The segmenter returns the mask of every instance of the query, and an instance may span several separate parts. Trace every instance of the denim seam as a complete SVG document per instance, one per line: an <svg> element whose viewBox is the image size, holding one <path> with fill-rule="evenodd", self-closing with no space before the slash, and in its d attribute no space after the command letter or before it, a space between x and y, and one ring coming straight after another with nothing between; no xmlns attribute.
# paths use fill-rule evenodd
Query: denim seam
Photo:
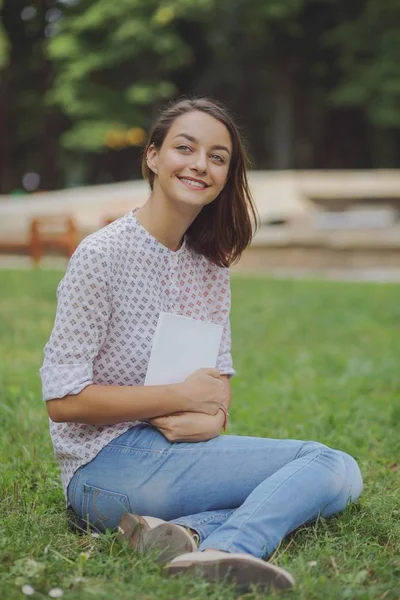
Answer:
<svg viewBox="0 0 400 600"><path fill-rule="evenodd" d="M247 519L243 521L239 528L227 544L229 546L233 547L234 540L248 522L260 508L263 505L271 498L274 493L275 493L285 484L302 470L307 467L313 462L322 454L322 450L320 450L317 455L312 458L309 462L294 473L288 478L283 482L281 483L279 487L273 490L268 497L264 499L262 503L258 505L251 515L249 515Z"/></svg>
<svg viewBox="0 0 400 600"><path fill-rule="evenodd" d="M235 548L232 544L224 542L220 543L216 543L209 547L215 548L216 550L220 550L226 552L233 553L237 552L237 548ZM199 548L200 551L203 550L200 546L202 546L204 542L205 543L206 543L208 538L207 538L203 541L201 541ZM206 548L208 547L205 548L203 549L208 549Z"/></svg>
<svg viewBox="0 0 400 600"><path fill-rule="evenodd" d="M186 518L184 517L174 520L174 523L178 525L182 525L190 528L196 531L197 535L198 533L200 544L206 539L205 533L203 527L212 521L215 517L215 515L211 515L206 517L199 521L197 520L193 525L190 521L188 525ZM226 517L230 516L231 511L227 511L229 512L222 514L218 514L219 518L224 518L225 514Z"/></svg>
<svg viewBox="0 0 400 600"><path fill-rule="evenodd" d="M202 525L208 524L210 522L215 518L215 515L211 515L207 517L205 517L199 521L199 524ZM224 517L224 514L221 515L222 514L218 513L218 516L222 518ZM225 513L227 515L228 515L230 514L230 510L229 512Z"/></svg>
<svg viewBox="0 0 400 600"><path fill-rule="evenodd" d="M110 452L114 450L128 454L143 453L147 454L162 455L166 455L168 451L166 450L156 450L144 448L132 448L128 446L122 445L118 445L114 444L111 446L106 446L103 450Z"/></svg>
<svg viewBox="0 0 400 600"><path fill-rule="evenodd" d="M71 505L70 500L75 498L76 491L81 475L80 468L78 468L75 472L67 488L67 503Z"/></svg>
<svg viewBox="0 0 400 600"><path fill-rule="evenodd" d="M214 518L215 520L215 515L211 515L207 517L205 517L201 520L196 520L196 526L199 525L205 525L212 521ZM224 519L224 515L229 516L231 511L228 511L228 512L221 515L219 512L218 516ZM179 520L183 520L182 521L188 518L188 516L184 517L179 518ZM177 519L173 520L176 521L176 520Z"/></svg>

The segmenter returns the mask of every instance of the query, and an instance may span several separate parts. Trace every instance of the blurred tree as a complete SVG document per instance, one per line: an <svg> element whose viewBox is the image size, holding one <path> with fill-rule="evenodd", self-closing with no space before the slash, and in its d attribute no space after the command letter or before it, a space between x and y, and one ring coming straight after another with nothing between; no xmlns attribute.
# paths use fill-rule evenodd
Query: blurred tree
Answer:
<svg viewBox="0 0 400 600"><path fill-rule="evenodd" d="M8 66L9 58L9 42L8 37L3 24L2 20L0 18L0 69L4 69ZM0 0L0 15L3 8L3 0Z"/></svg>
<svg viewBox="0 0 400 600"><path fill-rule="evenodd" d="M354 0L342 8L342 18L336 28L326 36L338 58L340 77L339 81L331 96L333 105L360 109L365 117L369 134L368 145L371 149L374 165L379 166L400 166L400 147L398 142L400 129L400 0L387 0L383 2Z"/></svg>
<svg viewBox="0 0 400 600"><path fill-rule="evenodd" d="M252 153L254 165L258 168L353 168L370 166L364 119L362 112L341 102L332 103L332 93L340 81L340 72L337 50L326 36L340 26L347 2L333 0L216 0L213 4L212 14L203 30L209 58L208 64L196 53L197 64L191 66L191 72L198 74L198 81L193 89L216 95L230 105L241 118ZM355 12L362 13L362 6L359 2Z"/></svg>
<svg viewBox="0 0 400 600"><path fill-rule="evenodd" d="M43 187L50 188L60 183L59 172L63 174L62 184L92 183L126 179L139 174L140 145L160 105L181 94L211 95L226 103L241 122L255 168L362 168L374 166L398 166L399 141L400 47L399 36L400 0L351 0L152 0L29 0L3 0L4 27L0 34L0 150L3 190L17 185L25 169L40 171ZM56 144L61 132L61 147Z"/></svg>
<svg viewBox="0 0 400 600"><path fill-rule="evenodd" d="M70 118L72 125L62 136L62 143L64 147L74 151L95 153L100 151L104 155L91 161L95 171L101 165L103 177L107 177L105 171L112 169L119 171L122 178L134 173L134 160L138 154L134 139L125 134L133 127L148 130L155 110L163 103L181 91L173 82L173 74L192 59L192 50L182 39L178 32L177 22L189 13L194 21L211 3L207 0L175 0L165 3L155 0L121 0L117 3L106 0L83 0L66 9L58 32L49 43L50 56L57 66L57 74L54 87L50 95L50 101L60 106ZM107 151L107 147L114 147L118 137L128 143L121 143L118 161L116 165L114 153ZM97 178L93 171L87 175L93 180Z"/></svg>
<svg viewBox="0 0 400 600"><path fill-rule="evenodd" d="M138 153L128 148L118 151L118 169L115 163L115 153L106 152L106 141L110 132L123 134L131 125L147 129L159 105L171 97L187 93L206 94L222 99L240 118L249 144L254 166L258 168L315 168L367 167L380 160L369 150L368 137L399 138L391 131L382 133L382 126L360 102L348 102L356 81L365 94L363 83L357 75L358 66L351 58L369 37L377 46L385 28L385 18L381 17L381 27L374 31L372 9L361 0L350 3L340 0L171 0L122 0L114 6L106 0L82 0L68 10L60 33L51 40L50 51L58 72L51 98L70 116L73 125L63 136L63 143L68 149L103 153L91 164L94 172L101 166L123 177L133 174L133 166ZM391 164L395 155L387 152L384 160ZM389 100L382 85L382 105ZM393 70L398 69L398 62L391 59ZM400 5L400 0L389 0L393 4Z"/></svg>
<svg viewBox="0 0 400 600"><path fill-rule="evenodd" d="M8 69L10 57L9 39L2 19L0 16L0 193L3 191L9 191L13 186L14 176L13 172L10 148L10 133L7 121L8 89L9 85L8 77L9 73ZM0 15L2 14L3 6L3 0L0 0Z"/></svg>
<svg viewBox="0 0 400 600"><path fill-rule="evenodd" d="M337 103L364 108L372 121L378 125L389 126L400 126L400 0L387 0L383 3L378 3L373 0L361 3L363 11L348 10L347 19L339 23L338 27L327 36L338 56L341 73L341 80L333 95L333 100Z"/></svg>
<svg viewBox="0 0 400 600"><path fill-rule="evenodd" d="M8 60L2 61L0 87L1 167L0 192L5 193L20 187L23 176L26 172L40 172L40 187L47 189L59 187L61 183L57 159L57 146L59 133L58 118L54 108L46 105L45 95L52 85L52 66L46 55L46 42L53 4L53 0L37 0L28 5L25 0L2 0L2 26L7 33Z"/></svg>
<svg viewBox="0 0 400 600"><path fill-rule="evenodd" d="M192 82L194 91L216 95L232 107L241 117L256 168L362 168L374 166L398 166L400 145L399 119L400 43L400 0L389 0L383 5L372 0L271 0L214 0L203 29L193 40L203 40L195 54L196 61L182 78L190 81L190 73L197 73L197 82ZM189 28L182 26L182 36Z"/></svg>
<svg viewBox="0 0 400 600"><path fill-rule="evenodd" d="M319 66L327 57L322 47L318 34L329 24L329 6L326 0L270 0L266 3L262 0L222 0L213 2L213 13L204 32L211 50L213 71L207 66L196 87L215 93L233 108L234 112L241 115L249 139L255 165L259 167L269 166L278 170L311 163L310 148L301 147L301 138L296 149L296 140L301 137L301 124L308 131L307 106L319 83ZM303 100L308 87L308 103ZM319 97L319 104L323 103L325 97Z"/></svg>

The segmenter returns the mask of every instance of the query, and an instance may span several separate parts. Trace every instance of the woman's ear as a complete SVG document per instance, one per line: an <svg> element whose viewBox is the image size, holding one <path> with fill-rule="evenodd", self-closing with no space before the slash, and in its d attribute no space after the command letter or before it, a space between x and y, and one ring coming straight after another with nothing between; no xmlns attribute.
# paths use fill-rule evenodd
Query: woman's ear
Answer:
<svg viewBox="0 0 400 600"><path fill-rule="evenodd" d="M147 165L151 171L155 174L159 173L158 172L158 153L153 143L148 147L146 158Z"/></svg>

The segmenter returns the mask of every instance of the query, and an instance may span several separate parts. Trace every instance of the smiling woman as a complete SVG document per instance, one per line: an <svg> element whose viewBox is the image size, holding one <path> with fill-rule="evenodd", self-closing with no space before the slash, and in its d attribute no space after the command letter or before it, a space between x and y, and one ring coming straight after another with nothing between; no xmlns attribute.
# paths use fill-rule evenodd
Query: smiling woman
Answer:
<svg viewBox="0 0 400 600"><path fill-rule="evenodd" d="M193 111L180 116L173 122L160 147L156 147L155 143L150 141L145 155L146 167L154 176L152 183L152 194L145 208L139 211L138 218L153 205L168 206L169 211L176 213L190 215L191 219L190 225L204 208L214 202L222 204L221 193L227 183L230 162L229 158L232 146L228 130L220 121L200 111ZM216 147L220 147L220 153L216 154Z"/></svg>
<svg viewBox="0 0 400 600"><path fill-rule="evenodd" d="M84 240L73 256L58 290L58 305L54 328L46 349L41 375L55 452L61 464L62 477L68 503L85 525L102 531L119 527L120 537L138 551L155 550L170 574L199 570L211 581L226 576L247 591L254 584L284 588L294 586L291 574L265 561L286 535L302 524L341 511L362 492L362 478L353 457L315 442L220 435L226 428L231 397L229 379L234 373L231 354L229 265L238 258L251 239L255 212L247 184L245 155L236 126L223 108L209 100L182 100L165 109L154 127L143 156L143 172L150 184L150 194L146 204ZM222 325L223 330L216 368L200 369L177 385L144 386L145 377L160 311Z"/></svg>
<svg viewBox="0 0 400 600"><path fill-rule="evenodd" d="M169 206L180 212L188 210L192 216L192 221L187 228L186 237L189 246L218 265L227 267L236 261L250 242L257 219L256 209L249 189L246 172L247 160L237 127L226 111L215 102L203 99L176 102L165 110L155 124L148 140L143 157L142 170L144 177L148 179L153 194L150 200L153 204L162 196L167 200Z"/></svg>

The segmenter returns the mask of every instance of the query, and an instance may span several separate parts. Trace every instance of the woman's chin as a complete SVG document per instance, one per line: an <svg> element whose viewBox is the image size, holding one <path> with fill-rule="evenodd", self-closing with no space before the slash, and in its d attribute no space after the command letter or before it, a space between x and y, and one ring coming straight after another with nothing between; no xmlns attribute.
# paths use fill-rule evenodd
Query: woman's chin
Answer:
<svg viewBox="0 0 400 600"><path fill-rule="evenodd" d="M211 203L215 198L210 198L210 196L205 194L199 194L198 192L190 193L190 190L189 193L177 195L171 198L173 202L175 202L180 205L183 206L191 207L195 208L200 209L207 205Z"/></svg>

